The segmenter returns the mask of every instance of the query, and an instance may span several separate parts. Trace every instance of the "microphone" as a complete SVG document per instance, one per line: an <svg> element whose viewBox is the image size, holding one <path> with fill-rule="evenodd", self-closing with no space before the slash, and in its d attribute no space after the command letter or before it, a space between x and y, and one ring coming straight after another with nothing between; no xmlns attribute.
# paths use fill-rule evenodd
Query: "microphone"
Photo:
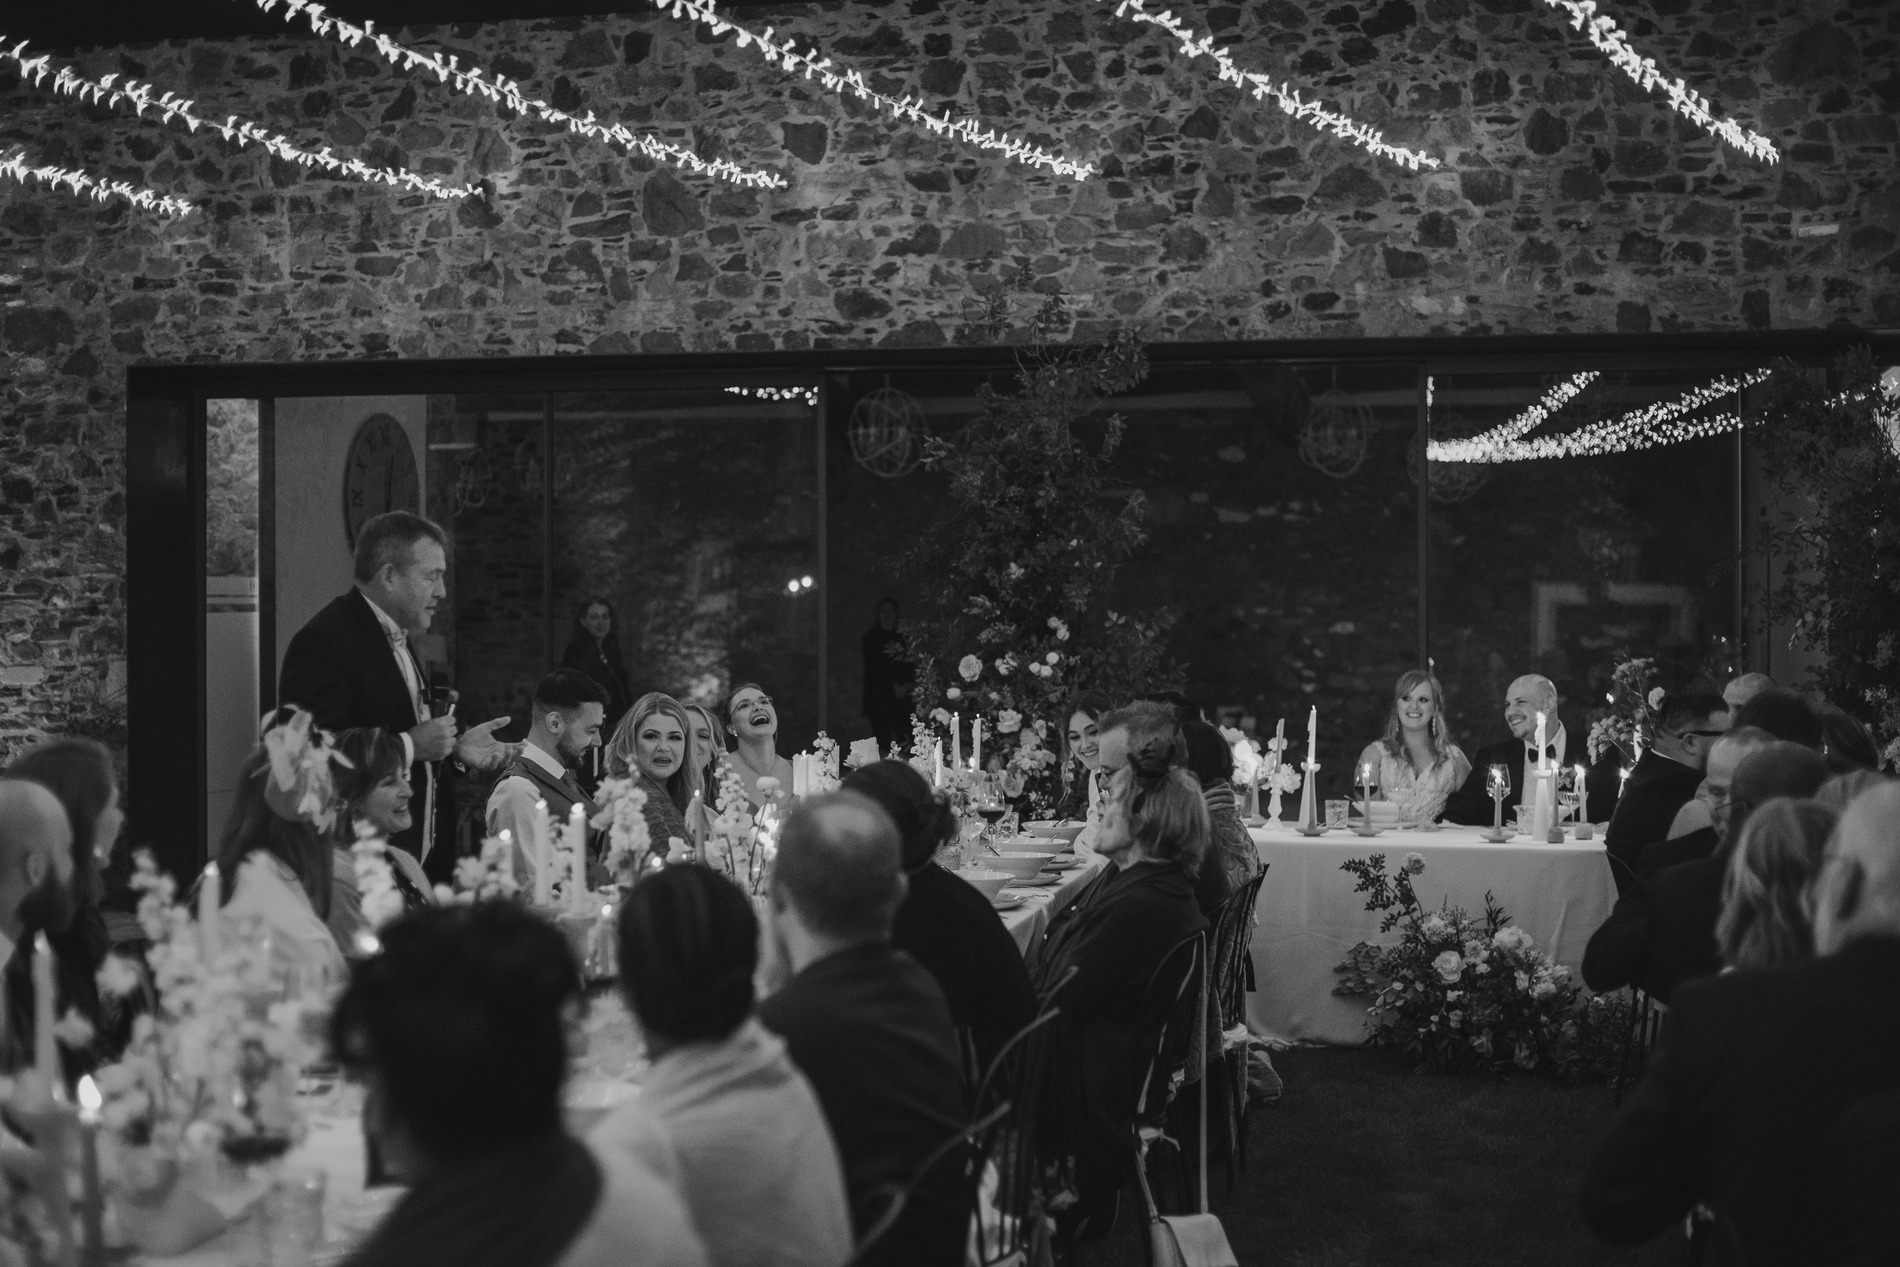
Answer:
<svg viewBox="0 0 1900 1267"><path fill-rule="evenodd" d="M450 679L446 669L438 666L430 670L426 698L431 716L438 717L452 714L459 694L450 686Z"/></svg>

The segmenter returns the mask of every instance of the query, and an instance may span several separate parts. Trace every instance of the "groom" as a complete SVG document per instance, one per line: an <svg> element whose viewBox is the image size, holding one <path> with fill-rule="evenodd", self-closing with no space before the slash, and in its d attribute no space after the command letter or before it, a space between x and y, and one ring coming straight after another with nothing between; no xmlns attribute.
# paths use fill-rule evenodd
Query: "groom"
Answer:
<svg viewBox="0 0 1900 1267"><path fill-rule="evenodd" d="M446 535L439 526L420 516L398 510L371 518L360 528L353 559L354 587L316 613L291 639L280 670L278 702L308 709L322 729L379 728L401 740L410 764L410 785L423 808L410 828L390 840L423 861L430 879L446 881L454 869L453 814L442 810L445 791L437 764L452 756L461 766L493 770L513 757L514 747L495 740L492 731L510 721L506 716L459 733L451 699L430 700L422 670L408 640L427 631L437 603L446 596Z"/></svg>
<svg viewBox="0 0 1900 1267"><path fill-rule="evenodd" d="M1504 821L1511 822L1529 784L1537 759L1535 748L1537 713L1543 713L1546 720L1546 755L1559 769L1590 764L1583 737L1570 735L1559 717L1559 697L1555 685L1546 677L1534 674L1517 677L1506 690L1504 717L1512 737L1477 749L1467 782L1448 798L1444 816L1448 822L1487 827L1494 822L1494 809L1487 783L1490 767L1501 764L1509 773L1510 785L1502 801ZM1604 821L1615 797L1607 775L1593 770L1585 777L1594 819Z"/></svg>

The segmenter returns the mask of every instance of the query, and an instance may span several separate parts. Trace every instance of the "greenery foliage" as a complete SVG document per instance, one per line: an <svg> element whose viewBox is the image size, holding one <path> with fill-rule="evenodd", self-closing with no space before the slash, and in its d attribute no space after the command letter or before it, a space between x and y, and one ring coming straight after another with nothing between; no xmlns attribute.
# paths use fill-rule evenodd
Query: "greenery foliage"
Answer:
<svg viewBox="0 0 1900 1267"><path fill-rule="evenodd" d="M1830 700L1870 721L1889 743L1889 761L1900 746L1900 400L1883 393L1879 370L1864 346L1845 354L1826 378L1783 361L1764 386L1760 412L1769 422L1757 430L1766 468L1782 493L1778 514L1768 515L1763 543L1782 571L1769 603L1772 617L1796 621L1797 638L1826 657L1819 686Z"/></svg>
<svg viewBox="0 0 1900 1267"><path fill-rule="evenodd" d="M1387 1048L1430 1071L1506 1074L1521 1068L1569 1081L1605 1079L1613 1074L1630 1013L1624 996L1584 997L1565 969L1536 948L1529 934L1512 924L1487 891L1483 915L1475 918L1448 903L1428 914L1417 898L1411 879L1425 870L1424 858L1413 852L1389 875L1384 854L1344 862L1341 868L1356 877L1355 891L1368 894L1366 909L1383 911L1380 934L1403 929L1397 946L1357 943L1335 971L1342 976L1335 995L1371 996L1369 1045Z"/></svg>

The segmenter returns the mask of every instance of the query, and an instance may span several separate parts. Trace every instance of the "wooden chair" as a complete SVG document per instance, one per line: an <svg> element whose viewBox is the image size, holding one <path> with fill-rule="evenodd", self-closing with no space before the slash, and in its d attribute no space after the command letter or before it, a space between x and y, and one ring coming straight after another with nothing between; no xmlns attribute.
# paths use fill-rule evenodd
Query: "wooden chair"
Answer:
<svg viewBox="0 0 1900 1267"><path fill-rule="evenodd" d="M1217 1062L1225 1076L1222 1081L1225 1133L1224 1162L1228 1187L1233 1187L1236 1164L1243 1173L1246 1168L1246 1136L1251 1105L1247 1090L1247 1040L1228 1038L1229 1032L1245 1025L1246 969L1255 906L1266 876L1265 864L1261 872L1232 895L1216 913L1211 954L1213 1020L1222 1036L1218 1062L1209 1060L1210 1070Z"/></svg>
<svg viewBox="0 0 1900 1267"><path fill-rule="evenodd" d="M988 1163L990 1150L996 1137L995 1129L1008 1115L1011 1106L1005 1103L955 1131L923 1159L904 1183L883 1185L874 1195L884 1203L878 1216L860 1239L845 1267L862 1267L876 1259L884 1239L918 1200L920 1186L960 1147L964 1147L964 1158L958 1173L963 1184L972 1184ZM960 1194L958 1206L966 1212L974 1207L974 1190Z"/></svg>

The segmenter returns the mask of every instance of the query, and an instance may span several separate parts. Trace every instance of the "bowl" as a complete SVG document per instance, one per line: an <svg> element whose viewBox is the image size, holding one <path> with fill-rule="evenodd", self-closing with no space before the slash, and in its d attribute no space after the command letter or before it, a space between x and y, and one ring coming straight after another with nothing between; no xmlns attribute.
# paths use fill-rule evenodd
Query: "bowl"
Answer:
<svg viewBox="0 0 1900 1267"><path fill-rule="evenodd" d="M994 900L1001 891L1015 877L1008 871L981 869L958 869L954 873L983 893L986 898Z"/></svg>
<svg viewBox="0 0 1900 1267"><path fill-rule="evenodd" d="M1065 847L1072 847L1076 839L1085 828L1084 823L1058 823L1048 820L1026 823L1023 830L1030 836L1047 838L1061 841Z"/></svg>
<svg viewBox="0 0 1900 1267"><path fill-rule="evenodd" d="M1016 879L1026 879L1039 873L1054 856L1052 852L1012 850L982 855L980 861L986 867L1006 872Z"/></svg>

